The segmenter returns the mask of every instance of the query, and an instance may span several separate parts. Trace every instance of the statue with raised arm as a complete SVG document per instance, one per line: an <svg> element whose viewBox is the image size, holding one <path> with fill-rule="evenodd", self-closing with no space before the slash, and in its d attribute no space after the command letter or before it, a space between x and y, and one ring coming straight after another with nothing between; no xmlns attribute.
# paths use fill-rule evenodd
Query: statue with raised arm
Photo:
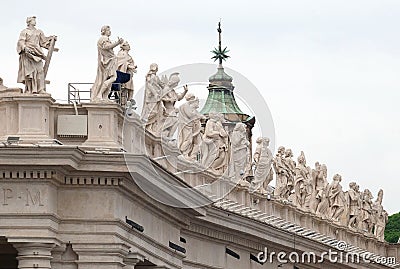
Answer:
<svg viewBox="0 0 400 269"><path fill-rule="evenodd" d="M57 36L46 37L42 31L36 28L36 16L26 18L27 28L20 33L17 45L17 51L19 55L19 69L17 82L25 84L25 93L46 93L45 84L45 77L47 71L44 66L43 61L49 60L43 51L42 48L50 49L51 45L55 42Z"/></svg>
<svg viewBox="0 0 400 269"><path fill-rule="evenodd" d="M300 208L304 210L309 210L310 204L310 199L312 192L312 186L311 171L310 167L306 167L306 161L305 156L303 151L301 151L301 155L298 158L298 162L295 171L295 180L294 184L295 196L295 204Z"/></svg>
<svg viewBox="0 0 400 269"><path fill-rule="evenodd" d="M252 191L256 191L262 194L267 194L267 189L269 184L273 179L273 171L272 167L273 165L273 157L272 153L268 147L270 142L269 138L265 137L260 137L256 139L257 146L253 158L255 166L254 179L251 183L250 190Z"/></svg>
<svg viewBox="0 0 400 269"><path fill-rule="evenodd" d="M355 182L351 182L349 185L349 191L347 192L348 210L349 208L348 213L347 226L350 228L355 229L359 227L358 221L360 220L359 218L362 205L361 196L360 192L359 191L359 187Z"/></svg>
<svg viewBox="0 0 400 269"><path fill-rule="evenodd" d="M342 178L339 174L335 174L332 182L329 186L327 195L329 200L330 213L330 217L333 221L338 222L340 221L342 215L343 215L345 208L346 198L341 186L340 181L341 183Z"/></svg>
<svg viewBox="0 0 400 269"><path fill-rule="evenodd" d="M224 116L220 113L210 113L209 116L210 117L206 124L204 133L203 137L202 150L202 164L217 175L221 175L224 174L228 167L230 154L230 146L228 133L226 131L223 126Z"/></svg>
<svg viewBox="0 0 400 269"><path fill-rule="evenodd" d="M127 90L127 101L132 100L134 91L133 78L133 74L138 72L137 71L137 67L134 62L133 58L129 55L130 47L129 43L125 40L120 46L120 50L117 55L117 70L126 73L130 75L130 80L126 83L122 84L122 87Z"/></svg>
<svg viewBox="0 0 400 269"><path fill-rule="evenodd" d="M231 135L231 146L232 152L231 167L230 165L231 172L230 176L232 177L234 181L244 186L249 186L248 182L244 178L245 174L245 170L248 164L248 156L250 153L249 147L250 143L247 137L246 124L239 122L235 126L233 131Z"/></svg>
<svg viewBox="0 0 400 269"><path fill-rule="evenodd" d="M144 102L142 110L141 119L145 122L145 126L146 130L151 132L155 135L159 135L161 131L161 116L163 112L163 107L161 98L162 90L165 85L157 75L158 70L158 66L156 63L152 63L148 72L146 76L145 89L144 98Z"/></svg>
<svg viewBox="0 0 400 269"><path fill-rule="evenodd" d="M285 148L282 146L280 146L277 151L277 153L273 161L273 166L276 176L276 183L274 192L274 196L281 199L286 199L288 198L287 194L288 182L289 175L284 161L285 155Z"/></svg>
<svg viewBox="0 0 400 269"><path fill-rule="evenodd" d="M197 109L199 108L199 99L189 92L186 96L186 103L182 104L179 108L178 119L179 124L178 127L178 147L182 155L186 160L191 161L197 161L199 156L200 150L200 146L202 141L201 124L201 120L206 118L205 116L199 113Z"/></svg>
<svg viewBox="0 0 400 269"><path fill-rule="evenodd" d="M162 137L168 139L172 137L177 129L178 125L178 109L174 107L176 102L182 100L186 94L188 90L187 85L183 86L184 90L182 93L177 93L174 88L177 87L180 81L179 73L174 73L170 75L169 80L163 79L166 81L165 86L162 90L162 94L161 98L162 102L164 108L162 116Z"/></svg>
<svg viewBox="0 0 400 269"><path fill-rule="evenodd" d="M373 216L375 225L374 226L374 233L375 237L379 240L384 241L384 233L386 225L388 221L388 213L384 210L382 205L383 197L383 190L379 190L377 198L373 205Z"/></svg>
<svg viewBox="0 0 400 269"><path fill-rule="evenodd" d="M111 90L112 83L114 83L117 77L117 58L114 53L114 48L124 42L123 38L118 38L117 42L112 42L109 37L111 36L111 27L106 25L101 28L101 36L97 42L98 56L98 65L96 79L91 89L91 102L103 102L108 100L108 96Z"/></svg>

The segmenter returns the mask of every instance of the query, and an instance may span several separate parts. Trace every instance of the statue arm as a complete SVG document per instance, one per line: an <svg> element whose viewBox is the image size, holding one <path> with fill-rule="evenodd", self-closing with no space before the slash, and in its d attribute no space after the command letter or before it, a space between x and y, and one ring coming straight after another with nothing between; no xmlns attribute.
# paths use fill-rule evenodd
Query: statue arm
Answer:
<svg viewBox="0 0 400 269"><path fill-rule="evenodd" d="M182 100L188 91L188 88L186 84L184 87L183 85L184 91L182 93L178 93L177 95L178 99L178 101Z"/></svg>
<svg viewBox="0 0 400 269"><path fill-rule="evenodd" d="M25 51L26 45L25 47L26 37L26 32L24 29L20 34L17 44L17 50L18 54L20 54Z"/></svg>

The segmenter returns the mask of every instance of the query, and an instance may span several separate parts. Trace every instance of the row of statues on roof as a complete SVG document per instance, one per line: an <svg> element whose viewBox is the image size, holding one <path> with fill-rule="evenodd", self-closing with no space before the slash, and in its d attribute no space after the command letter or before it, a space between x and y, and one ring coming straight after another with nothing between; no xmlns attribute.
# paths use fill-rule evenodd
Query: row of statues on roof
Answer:
<svg viewBox="0 0 400 269"><path fill-rule="evenodd" d="M184 92L177 94L174 89L179 83L178 73L172 74L169 80L157 78L157 65L153 63L146 78L146 94L142 117L145 121L147 131L170 140L177 129L177 145L183 158L192 162L197 162L216 175L225 175L242 186L249 188L249 191L265 195L272 195L276 199L294 204L301 210L312 213L320 217L362 232L373 235L382 241L384 237L384 230L389 216L382 206L383 190L379 191L376 201L372 201L373 197L368 188L361 192L358 185L354 182L349 183L349 191L344 191L341 185L342 177L338 174L334 175L331 184L327 180L327 165L316 162L314 170L307 166L305 156L302 152L295 163L292 151L279 146L275 157L269 149L269 138L261 137L256 140L256 150L251 158L250 153L250 145L246 125L239 121L231 132L224 126L226 122L222 114L210 113L208 120L196 110L199 108L199 100L184 87ZM186 96L186 102L176 109L175 103ZM275 189L268 186L274 178L274 174L276 181Z"/></svg>
<svg viewBox="0 0 400 269"><path fill-rule="evenodd" d="M199 100L184 86L181 94L174 91L180 81L178 72L159 78L157 74L158 68L157 64L152 64L146 76L145 95L142 116L147 131L162 137L164 141L171 141L177 131L177 146L183 158L191 162L198 162L216 175L226 175L243 186L248 187L250 191L262 194L271 194L277 199L295 204L299 209L313 213L320 217L345 225L352 229L375 235L379 240L383 240L385 227L388 217L387 212L382 208L383 190L379 191L376 201L372 201L373 197L368 188L361 192L355 182L349 183L349 191L343 191L341 184L342 177L338 174L334 175L331 183L327 183L327 166L316 162L314 170L306 165L305 155L302 151L296 162L292 159L293 155L292 150L279 147L275 158L269 149L269 138L261 137L256 140L256 149L252 159L250 155L250 144L245 123L237 123L231 133L224 126L225 120L222 114L210 113L208 120L198 112ZM17 45L19 56L18 82L25 84L25 93L46 93L46 77L52 52L57 50L54 46L57 36L46 37L41 30L36 28L36 17L28 17L26 21L28 27L21 32ZM111 30L109 26L103 26L97 45L98 51L98 67L96 79L91 91L91 102L108 102L112 84L117 80L117 71L130 75L130 79L121 85L127 90L127 101L132 99L134 90L131 76L136 72L137 67L129 54L130 48L129 43L120 38L114 42L110 41ZM272 192L269 184L274 178L275 173L276 185ZM186 97L186 102L176 109L175 104ZM7 90L0 78L0 91ZM121 50L115 55L113 49L119 45ZM43 54L42 47L49 50L47 55Z"/></svg>
<svg viewBox="0 0 400 269"><path fill-rule="evenodd" d="M291 150L279 146L276 156L271 162L276 178L276 186L274 190L274 196L283 201L292 201L296 206L305 211L311 212L324 219L329 219L339 224L346 225L351 229L360 231L369 234L373 234L380 240L384 240L384 232L386 224L388 220L388 214L383 208L382 204L383 196L383 190L379 191L375 202L372 201L373 197L369 190L360 191L359 186L356 182L350 182L348 191L344 191L341 185L342 177L338 174L334 175L330 185L327 180L327 166L318 162L315 163L315 168L313 169L306 165L306 158L302 151L296 162L292 159L293 155Z"/></svg>

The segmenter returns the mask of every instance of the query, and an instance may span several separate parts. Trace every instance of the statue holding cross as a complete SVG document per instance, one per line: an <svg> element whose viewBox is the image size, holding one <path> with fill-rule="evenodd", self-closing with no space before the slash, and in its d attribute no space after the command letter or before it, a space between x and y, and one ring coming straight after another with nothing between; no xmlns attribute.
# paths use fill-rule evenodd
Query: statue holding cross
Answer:
<svg viewBox="0 0 400 269"><path fill-rule="evenodd" d="M42 31L36 28L36 16L27 17L26 24L27 22L27 28L23 30L20 34L17 46L17 51L20 56L19 59L19 65L18 78L17 82L25 84L25 93L45 93L45 83L50 83L45 80L53 51L59 51L54 47L57 37L55 36L46 37ZM49 53L45 55L41 48L47 48Z"/></svg>

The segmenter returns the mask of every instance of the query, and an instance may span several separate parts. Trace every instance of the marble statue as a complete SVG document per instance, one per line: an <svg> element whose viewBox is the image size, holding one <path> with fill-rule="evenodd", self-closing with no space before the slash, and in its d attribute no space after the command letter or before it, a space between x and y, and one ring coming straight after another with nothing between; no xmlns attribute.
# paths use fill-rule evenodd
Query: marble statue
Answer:
<svg viewBox="0 0 400 269"><path fill-rule="evenodd" d="M160 134L161 125L160 127L161 116L163 112L163 107L161 99L162 88L163 89L165 85L157 75L158 70L158 66L156 63L152 63L148 72L146 76L145 90L144 97L144 102L141 117L142 120L145 121L145 126L146 130L151 132L156 135Z"/></svg>
<svg viewBox="0 0 400 269"><path fill-rule="evenodd" d="M232 153L231 164L230 168L232 172L230 176L234 179L234 181L239 183L240 185L247 186L250 184L244 179L245 175L245 170L248 165L248 157L250 153L250 148L249 150L250 143L247 137L246 124L239 122L235 126L230 138L231 138L231 147Z"/></svg>
<svg viewBox="0 0 400 269"><path fill-rule="evenodd" d="M371 234L373 229L372 208L373 201L372 203L372 201L373 197L371 192L367 189L365 189L361 196L362 203L361 212L359 219L359 229L366 233L367 233Z"/></svg>
<svg viewBox="0 0 400 269"><path fill-rule="evenodd" d="M278 198L279 199L286 199L288 198L287 194L288 184L289 174L287 170L287 168L284 161L285 155L285 148L282 146L280 146L277 151L277 153L273 161L273 166L276 176L276 184L274 192L274 196Z"/></svg>
<svg viewBox="0 0 400 269"><path fill-rule="evenodd" d="M295 173L296 163L293 159L293 155L294 156L291 149L289 147L285 152L285 157L283 161L287 171L288 171L288 175L287 196L289 196L293 190L294 188L294 179Z"/></svg>
<svg viewBox="0 0 400 269"><path fill-rule="evenodd" d="M266 190L269 184L273 179L273 172L272 168L273 164L273 157L272 153L268 147L270 142L269 138L264 137L260 137L256 140L257 146L253 158L255 164L254 179L251 183L250 190L252 191L256 191L262 194L267 194Z"/></svg>
<svg viewBox="0 0 400 269"><path fill-rule="evenodd" d="M329 200L330 213L330 217L333 221L338 222L339 222L344 212L345 208L346 199L340 183L342 179L342 178L339 174L335 174L332 183L328 186L327 196Z"/></svg>
<svg viewBox="0 0 400 269"><path fill-rule="evenodd" d="M27 28L20 33L17 45L17 51L19 55L19 69L17 82L25 84L25 93L46 93L45 84L45 78L47 70L45 72L45 68L43 61L49 60L42 50L42 48L50 49L52 42L54 43L57 38L54 36L46 37L42 31L36 28L36 16L26 18Z"/></svg>
<svg viewBox="0 0 400 269"><path fill-rule="evenodd" d="M379 240L384 241L384 233L386 225L388 221L388 213L384 210L382 205L383 197L383 190L379 190L377 198L373 205L373 209L374 227L374 233L375 237Z"/></svg>
<svg viewBox="0 0 400 269"><path fill-rule="evenodd" d="M325 199L327 202L326 195L326 188L328 184L327 179L327 166L324 164L320 165L318 161L315 165L315 169L312 170L313 188L313 192L312 199L313 197L312 206L312 211L316 213L317 213L318 209L320 214L322 213L320 208L326 206L324 205L319 205L324 202Z"/></svg>
<svg viewBox="0 0 400 269"><path fill-rule="evenodd" d="M228 167L230 154L230 146L228 134L225 130L223 126L224 116L220 113L210 113L209 116L210 117L206 124L204 133L203 137L202 150L202 164L217 175L221 175L224 174Z"/></svg>
<svg viewBox="0 0 400 269"><path fill-rule="evenodd" d="M133 58L129 55L130 47L129 43L125 40L120 46L120 50L117 55L117 70L126 73L130 74L130 78L129 82L123 84L122 87L126 89L127 91L127 99L128 101L132 99L133 97L134 90L133 79L133 74L138 72L137 71L137 67L134 62Z"/></svg>
<svg viewBox="0 0 400 269"><path fill-rule="evenodd" d="M7 87L3 85L3 80L0 76L0 91L4 91L7 90Z"/></svg>
<svg viewBox="0 0 400 269"><path fill-rule="evenodd" d="M111 90L112 83L114 83L117 77L117 58L114 53L114 48L124 42L123 38L118 38L117 42L112 42L109 37L111 36L111 30L110 26L103 26L101 29L101 36L97 42L98 56L98 66L96 78L94 83L91 89L91 102L103 102L108 100L108 95Z"/></svg>
<svg viewBox="0 0 400 269"><path fill-rule="evenodd" d="M351 182L349 185L349 190L347 193L348 214L347 226L354 229L358 228L358 224L360 212L362 205L361 196L359 191L359 187L355 182Z"/></svg>
<svg viewBox="0 0 400 269"><path fill-rule="evenodd" d="M306 167L306 161L305 156L303 150L298 158L298 162L295 171L295 181L294 185L295 195L295 204L300 208L304 210L310 210L310 200L312 193L312 188L311 169L308 167Z"/></svg>
<svg viewBox="0 0 400 269"><path fill-rule="evenodd" d="M191 93L186 93L186 102L179 107L178 118L179 125L178 126L178 147L182 155L186 160L191 161L197 161L200 153L200 147L202 140L202 134L201 119L206 120L205 116L199 113L197 109L199 108L199 99Z"/></svg>
<svg viewBox="0 0 400 269"><path fill-rule="evenodd" d="M184 91L181 93L177 93L174 88L177 87L180 81L179 73L174 73L170 75L168 81L164 75L164 81L165 86L162 88L161 97L163 107L163 111L161 120L160 124L162 125L162 137L167 139L171 139L177 129L178 125L178 109L174 107L176 102L182 100L188 91L187 85L184 86Z"/></svg>

